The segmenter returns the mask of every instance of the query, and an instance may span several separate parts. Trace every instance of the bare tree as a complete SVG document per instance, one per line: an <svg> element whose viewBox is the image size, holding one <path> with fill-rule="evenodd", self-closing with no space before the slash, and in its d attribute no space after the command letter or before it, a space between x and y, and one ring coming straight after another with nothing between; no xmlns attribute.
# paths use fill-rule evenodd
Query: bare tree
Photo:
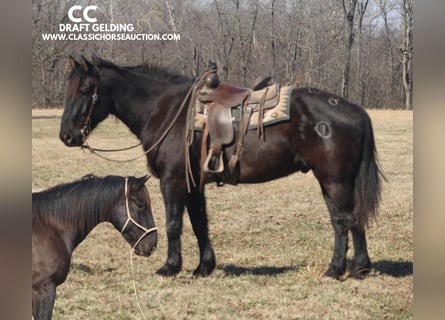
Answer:
<svg viewBox="0 0 445 320"><path fill-rule="evenodd" d="M181 41L43 41L41 33L57 33L59 24L71 23L67 16L68 9L79 1L73 0L32 0L32 106L60 106L64 98L67 54L76 56L96 54L119 64L135 64L145 62L163 65L186 74L197 76L209 60L217 60L222 81L245 86L258 76L270 72L279 83L293 83L299 86L312 86L339 94L357 103L370 107L397 107L412 108L412 14L412 0L184 0L164 0L160 1L134 0L130 3L111 0L96 0L98 23L134 24L138 33L180 33Z"/></svg>
<svg viewBox="0 0 445 320"><path fill-rule="evenodd" d="M223 64L222 68L223 74L223 79L226 83L228 81L231 69L231 63L230 65L232 55L235 38L232 28L230 28L228 20L227 21L228 16L223 11L218 0L214 0L215 7L217 12L218 18L219 33L223 36L221 38L222 40L220 44L222 48L222 54Z"/></svg>
<svg viewBox="0 0 445 320"><path fill-rule="evenodd" d="M366 82L363 76L362 65L362 46L363 38L362 40L363 32L363 23L366 11L368 6L369 0L361 0L358 4L358 23L357 56L357 90L356 90L358 97L358 101L362 106L364 102L364 94Z"/></svg>
<svg viewBox="0 0 445 320"><path fill-rule="evenodd" d="M350 66L351 60L352 48L354 41L355 34L354 29L354 22L356 10L357 0L342 0L342 4L346 20L346 28L347 26L346 34L345 61L343 73L342 90L342 96L347 100L349 96L349 86Z"/></svg>
<svg viewBox="0 0 445 320"><path fill-rule="evenodd" d="M242 85L246 85L247 81L247 77L248 65L251 55L252 46L254 41L255 29L257 21L258 12L259 4L259 0L255 0L251 21L247 16L247 14L250 10L241 10L240 0L234 0L236 9L235 14L237 26L238 34L238 39L240 43L240 47L241 69L241 79ZM246 30L245 31L243 22L247 22L248 22ZM244 11L245 14L241 13Z"/></svg>
<svg viewBox="0 0 445 320"><path fill-rule="evenodd" d="M275 38L275 0L272 0L271 3L271 43L272 63L272 72L271 76L274 77L275 77L276 57Z"/></svg>
<svg viewBox="0 0 445 320"><path fill-rule="evenodd" d="M402 44L400 48L402 55L402 82L404 90L404 104L406 109L413 109L412 100L413 85L412 68L413 38L413 9L412 0L402 0Z"/></svg>
<svg viewBox="0 0 445 320"><path fill-rule="evenodd" d="M69 7L73 5L75 0L67 1L33 1L32 6L33 10L32 21L32 93L33 99L32 104L35 106L44 106L45 108L58 106L63 98L62 91L64 87L63 78L63 66L60 62L63 58L65 50L69 47L69 41L44 41L42 38L42 33L53 33L57 32L58 24L67 22L67 16L60 13L66 12Z"/></svg>

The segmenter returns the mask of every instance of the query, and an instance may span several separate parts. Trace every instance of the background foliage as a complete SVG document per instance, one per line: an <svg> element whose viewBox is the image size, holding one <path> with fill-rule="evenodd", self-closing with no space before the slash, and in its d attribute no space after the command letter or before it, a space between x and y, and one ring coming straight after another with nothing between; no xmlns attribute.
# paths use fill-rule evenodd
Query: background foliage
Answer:
<svg viewBox="0 0 445 320"><path fill-rule="evenodd" d="M87 1L65 0L32 0L32 107L60 107L63 102L68 54L78 57L81 53L88 57L94 54L121 64L138 64L145 62L163 65L185 74L195 76L201 72L209 60L217 60L222 79L236 85L249 86L257 76L269 74L282 83L293 83L299 86L313 86L339 94L363 106L373 108L412 108L412 0L206 0L141 0L125 1L107 0ZM70 22L67 17L68 9L75 4L85 5L94 4L98 6L95 16L99 23L131 23L149 33L180 33L181 41L44 41L41 33L57 33L59 24Z"/></svg>

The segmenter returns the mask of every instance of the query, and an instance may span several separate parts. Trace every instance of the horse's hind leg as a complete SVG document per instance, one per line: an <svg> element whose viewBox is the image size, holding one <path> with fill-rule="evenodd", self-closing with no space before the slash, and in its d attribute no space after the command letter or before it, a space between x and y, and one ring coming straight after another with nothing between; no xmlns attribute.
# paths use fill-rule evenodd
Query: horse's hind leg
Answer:
<svg viewBox="0 0 445 320"><path fill-rule="evenodd" d="M346 272L346 256L348 248L348 232L351 230L354 249L354 257L350 272L350 277L361 278L369 272L370 264L367 248L367 244L364 230L359 227L354 212L353 190L349 183L327 183L322 185L323 195L331 216L331 222L333 226L335 234L334 251L333 257L327 271L325 272L325 276L329 276L337 279Z"/></svg>
<svg viewBox="0 0 445 320"><path fill-rule="evenodd" d="M200 263L193 273L196 276L208 276L214 269L216 264L215 259L215 255L208 234L208 220L206 210L206 203L204 193L195 188L188 196L186 204L189 214L192 226L198 242L200 253Z"/></svg>
<svg viewBox="0 0 445 320"><path fill-rule="evenodd" d="M35 320L49 320L52 318L52 314L55 300L56 286L52 283L47 283L37 286L33 286L32 295L32 310L33 316Z"/></svg>
<svg viewBox="0 0 445 320"><path fill-rule="evenodd" d="M354 250L354 257L350 272L350 277L358 278L362 278L369 272L371 263L368 255L366 238L365 231L361 229L356 225L351 228L353 240Z"/></svg>
<svg viewBox="0 0 445 320"><path fill-rule="evenodd" d="M353 212L353 200L352 189L348 183L320 183L322 188L324 198L329 211L332 225L335 233L334 248L333 256L330 264L324 275L337 279L345 273L346 269L346 255L348 248L348 233L350 228L355 222L355 218Z"/></svg>

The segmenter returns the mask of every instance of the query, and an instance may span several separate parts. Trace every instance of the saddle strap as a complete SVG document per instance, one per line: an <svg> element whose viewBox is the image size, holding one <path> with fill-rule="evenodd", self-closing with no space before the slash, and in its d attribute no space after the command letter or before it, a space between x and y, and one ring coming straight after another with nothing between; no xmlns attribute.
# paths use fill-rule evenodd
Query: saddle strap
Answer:
<svg viewBox="0 0 445 320"><path fill-rule="evenodd" d="M199 187L201 192L203 192L205 184L206 178L206 173L204 170L204 165L207 158L207 153L208 141L209 133L207 121L206 120L203 124L201 151L200 168L200 183Z"/></svg>
<svg viewBox="0 0 445 320"><path fill-rule="evenodd" d="M259 106L258 119L258 124L257 137L259 140L262 136L264 141L265 138L264 133L264 126L263 122L264 114L264 109L266 98L269 88L270 87L267 87L262 97L261 98Z"/></svg>
<svg viewBox="0 0 445 320"><path fill-rule="evenodd" d="M254 108L253 106L247 105L243 103L241 107L241 118L238 137L237 136L237 141L234 153L228 163L228 167L232 175L236 166L239 160L242 147L245 135L246 135L249 124L250 118L253 112Z"/></svg>

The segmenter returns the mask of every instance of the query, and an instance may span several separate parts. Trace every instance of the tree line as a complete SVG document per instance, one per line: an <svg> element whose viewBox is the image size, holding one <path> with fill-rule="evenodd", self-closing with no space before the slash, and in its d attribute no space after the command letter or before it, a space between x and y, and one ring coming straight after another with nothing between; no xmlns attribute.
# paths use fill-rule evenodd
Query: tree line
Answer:
<svg viewBox="0 0 445 320"><path fill-rule="evenodd" d="M257 77L270 74L279 83L315 87L335 93L367 108L397 108L412 109L413 80L412 75L412 39L413 17L412 0L184 0L141 0L125 1L109 0L87 1L65 0L32 0L32 106L50 108L63 106L68 55L90 57L94 54L124 65L147 63L162 65L186 75L196 76L202 72L210 60L217 62L220 76L224 81L241 86L250 86ZM98 6L92 14L100 24L133 24L135 32L163 34L180 34L180 40L115 41L91 41L43 40L42 33L59 33L60 24L72 24L67 15L68 10L74 5L88 6L93 4Z"/></svg>

